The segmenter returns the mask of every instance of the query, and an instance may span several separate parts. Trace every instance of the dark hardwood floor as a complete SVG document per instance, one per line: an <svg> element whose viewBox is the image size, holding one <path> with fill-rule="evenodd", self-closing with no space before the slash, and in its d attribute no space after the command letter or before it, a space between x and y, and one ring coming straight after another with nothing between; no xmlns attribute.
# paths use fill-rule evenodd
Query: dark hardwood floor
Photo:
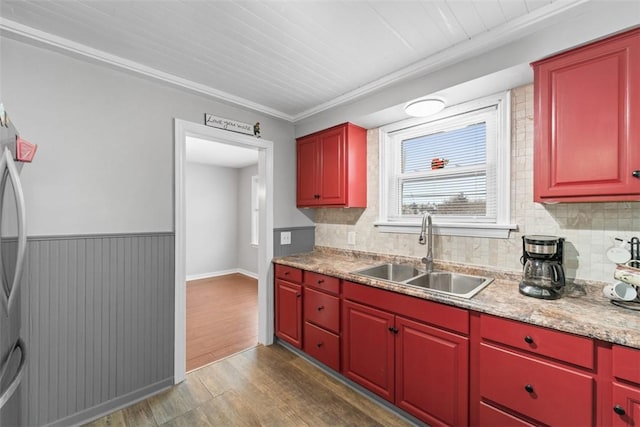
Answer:
<svg viewBox="0 0 640 427"><path fill-rule="evenodd" d="M275 343L270 347L259 346L218 361L188 374L185 381L160 394L98 420L88 426L94 427L121 426L309 426L317 427L330 426L410 426L407 421L328 375L313 365Z"/></svg>
<svg viewBox="0 0 640 427"><path fill-rule="evenodd" d="M186 349L186 368L187 372L204 366L212 362L257 345L257 325L258 313L257 290L257 280L241 274L232 274L211 278L191 281L187 282Z"/></svg>

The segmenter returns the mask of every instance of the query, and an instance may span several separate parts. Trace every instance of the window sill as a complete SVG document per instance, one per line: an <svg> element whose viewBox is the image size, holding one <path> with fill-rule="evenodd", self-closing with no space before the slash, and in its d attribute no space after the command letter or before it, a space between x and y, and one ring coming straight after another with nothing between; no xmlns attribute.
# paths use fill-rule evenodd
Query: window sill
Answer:
<svg viewBox="0 0 640 427"><path fill-rule="evenodd" d="M496 238L505 239L509 238L510 231L517 230L518 226L514 224L470 224L441 223L437 224L433 224L433 233L437 235L471 237L475 237ZM379 221L374 224L380 232L386 233L419 234L421 230L421 225L413 222L385 222Z"/></svg>

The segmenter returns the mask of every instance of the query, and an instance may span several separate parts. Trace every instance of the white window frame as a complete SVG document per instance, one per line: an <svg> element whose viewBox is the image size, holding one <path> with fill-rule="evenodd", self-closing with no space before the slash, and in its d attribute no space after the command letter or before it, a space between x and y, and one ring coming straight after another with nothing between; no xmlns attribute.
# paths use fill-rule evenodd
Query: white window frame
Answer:
<svg viewBox="0 0 640 427"><path fill-rule="evenodd" d="M438 114L425 118L415 118L398 122L383 127L379 129L380 176L379 220L374 224L381 232L418 234L420 230L420 218L399 218L391 210L389 199L395 197L391 183L394 178L396 160L399 148L398 139L407 139L417 135L416 131L432 124L436 130L437 122L458 115L495 106L496 110L496 144L488 143L488 148L494 152L487 154L487 161L492 158L495 162L496 184L496 222L487 222L486 219L450 218L434 216L434 234L443 235L500 238L508 238L511 230L517 229L516 225L510 223L510 204L511 192L510 183L511 131L510 90L447 108Z"/></svg>

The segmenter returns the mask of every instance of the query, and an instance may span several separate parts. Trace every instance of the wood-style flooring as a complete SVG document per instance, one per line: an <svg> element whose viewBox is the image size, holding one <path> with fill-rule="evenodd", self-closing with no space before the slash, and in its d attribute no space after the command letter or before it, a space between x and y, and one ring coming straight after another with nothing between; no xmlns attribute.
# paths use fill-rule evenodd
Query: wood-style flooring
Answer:
<svg viewBox="0 0 640 427"><path fill-rule="evenodd" d="M186 372L190 371L227 356L257 345L258 311L257 280L241 274L231 274L212 278L191 281L187 282L186 303Z"/></svg>
<svg viewBox="0 0 640 427"><path fill-rule="evenodd" d="M278 345L258 346L216 362L188 374L185 381L160 394L89 424L92 427L121 426L288 426L390 426L410 426L408 422L325 373L312 364Z"/></svg>

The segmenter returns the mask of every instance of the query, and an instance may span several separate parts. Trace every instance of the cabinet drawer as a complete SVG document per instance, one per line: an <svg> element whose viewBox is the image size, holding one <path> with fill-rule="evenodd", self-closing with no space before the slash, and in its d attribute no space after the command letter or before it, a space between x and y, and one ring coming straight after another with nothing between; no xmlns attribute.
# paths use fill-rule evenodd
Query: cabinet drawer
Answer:
<svg viewBox="0 0 640 427"><path fill-rule="evenodd" d="M340 340L338 336L314 325L305 321L304 328L304 333L305 337L304 346L304 351L312 357L336 371L340 372Z"/></svg>
<svg viewBox="0 0 640 427"><path fill-rule="evenodd" d="M337 295L340 293L340 282L338 278L328 276L312 272L305 272L304 277L304 282L305 286L308 286L323 290Z"/></svg>
<svg viewBox="0 0 640 427"><path fill-rule="evenodd" d="M480 331L482 338L494 341L545 356L591 369L594 367L594 343L591 339L519 322L482 314Z"/></svg>
<svg viewBox="0 0 640 427"><path fill-rule="evenodd" d="M340 321L340 302L339 298L310 288L305 287L304 294L304 308L305 320L332 331L333 332L339 333Z"/></svg>
<svg viewBox="0 0 640 427"><path fill-rule="evenodd" d="M275 264L275 274L276 278L280 278L291 282L300 283L302 282L302 270L293 267L277 264Z"/></svg>
<svg viewBox="0 0 640 427"><path fill-rule="evenodd" d="M586 426L594 425L596 407L594 397L595 384L592 376L545 362L532 357L522 355L481 342L479 366L483 366L479 373L480 392L482 399L491 401L546 424L561 426L567 425Z"/></svg>
<svg viewBox="0 0 640 427"><path fill-rule="evenodd" d="M480 402L479 417L479 426L496 427L532 427L534 425L489 405L484 402Z"/></svg>
<svg viewBox="0 0 640 427"><path fill-rule="evenodd" d="M612 349L613 359L613 375L618 378L640 384L640 350L633 349L626 347L614 345Z"/></svg>

